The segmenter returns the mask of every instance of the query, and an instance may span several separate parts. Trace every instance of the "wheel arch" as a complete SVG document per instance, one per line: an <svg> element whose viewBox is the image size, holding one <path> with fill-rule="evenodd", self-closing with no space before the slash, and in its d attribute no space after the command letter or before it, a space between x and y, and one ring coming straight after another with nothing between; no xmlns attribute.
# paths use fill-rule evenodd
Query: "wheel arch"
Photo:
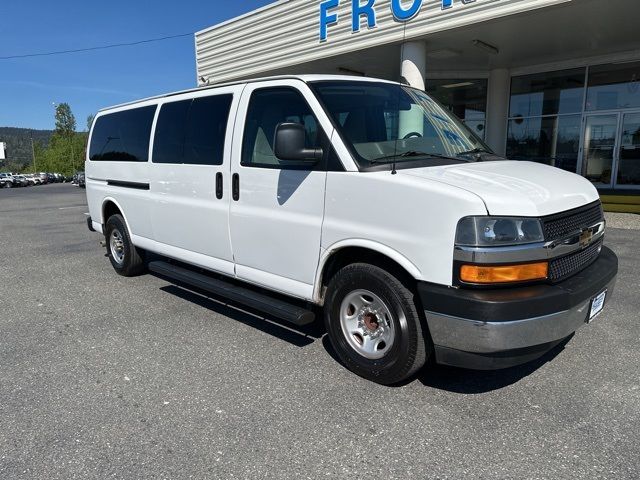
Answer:
<svg viewBox="0 0 640 480"><path fill-rule="evenodd" d="M113 197L107 197L103 200L101 208L102 222L103 227L105 225L109 217L115 214L120 214L123 218L126 226L130 234L132 233L127 217L123 209L119 203Z"/></svg>
<svg viewBox="0 0 640 480"><path fill-rule="evenodd" d="M313 295L314 302L323 305L326 287L331 278L340 268L353 263L370 263L384 268L391 273L397 275L399 279L408 282L413 282L423 277L418 267L402 254L387 246L370 240L355 239L338 242L330 247L322 253L317 271Z"/></svg>

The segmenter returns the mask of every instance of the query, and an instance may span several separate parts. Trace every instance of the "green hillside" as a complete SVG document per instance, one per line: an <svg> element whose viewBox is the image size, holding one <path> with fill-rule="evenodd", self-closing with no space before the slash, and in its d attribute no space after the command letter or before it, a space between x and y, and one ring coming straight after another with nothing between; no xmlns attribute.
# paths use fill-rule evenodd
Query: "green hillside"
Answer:
<svg viewBox="0 0 640 480"><path fill-rule="evenodd" d="M9 170L13 171L22 170L23 167L32 163L31 134L35 142L46 148L53 132L45 130L33 130L21 128L7 127L0 127L0 142L5 142L7 145L7 159L2 164L0 160L0 170Z"/></svg>

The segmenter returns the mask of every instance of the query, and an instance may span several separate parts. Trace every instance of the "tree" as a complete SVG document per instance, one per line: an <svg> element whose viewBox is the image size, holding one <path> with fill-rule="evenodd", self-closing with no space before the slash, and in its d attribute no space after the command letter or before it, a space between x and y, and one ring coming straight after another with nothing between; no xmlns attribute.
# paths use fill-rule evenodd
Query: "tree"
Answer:
<svg viewBox="0 0 640 480"><path fill-rule="evenodd" d="M87 131L90 131L94 120L95 119L95 115L94 114L90 114L87 118Z"/></svg>
<svg viewBox="0 0 640 480"><path fill-rule="evenodd" d="M68 103L62 103L56 106L55 119L55 133L63 137L69 138L76 132L76 120Z"/></svg>
<svg viewBox="0 0 640 480"><path fill-rule="evenodd" d="M61 173L68 176L78 170L82 170L86 153L86 148L88 132L75 133L76 122L70 106L66 103L62 103L56 107L55 117L56 129L46 146L36 141L34 147L37 168L40 171Z"/></svg>

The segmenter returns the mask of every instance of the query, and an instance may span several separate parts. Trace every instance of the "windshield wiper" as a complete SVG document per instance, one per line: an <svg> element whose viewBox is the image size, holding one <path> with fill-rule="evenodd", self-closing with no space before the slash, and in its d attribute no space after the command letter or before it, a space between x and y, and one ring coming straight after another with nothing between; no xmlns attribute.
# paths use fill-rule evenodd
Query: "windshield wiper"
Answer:
<svg viewBox="0 0 640 480"><path fill-rule="evenodd" d="M480 147L471 150L460 152L456 154L456 156L467 155L481 154L484 153L492 154L493 153L484 148Z"/></svg>
<svg viewBox="0 0 640 480"><path fill-rule="evenodd" d="M408 151L400 154L394 155L390 155L370 160L371 164L384 163L392 163L395 159L400 158L419 157L423 157L445 159L449 160L460 161L461 159L453 157L435 153L429 153L418 151ZM384 161L386 160L391 160L388 162Z"/></svg>

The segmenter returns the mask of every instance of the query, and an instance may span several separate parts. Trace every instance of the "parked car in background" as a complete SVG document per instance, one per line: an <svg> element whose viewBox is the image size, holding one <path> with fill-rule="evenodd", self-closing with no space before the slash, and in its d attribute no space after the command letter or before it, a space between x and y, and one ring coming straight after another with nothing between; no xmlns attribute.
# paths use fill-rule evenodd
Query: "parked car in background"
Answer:
<svg viewBox="0 0 640 480"><path fill-rule="evenodd" d="M41 183L41 179L33 174L25 174L24 177L26 178L30 185L34 186L36 185L40 185Z"/></svg>
<svg viewBox="0 0 640 480"><path fill-rule="evenodd" d="M17 175L13 175L13 178L17 180L18 184L17 186L24 187L30 186L30 182L29 181L24 175L19 174ZM14 186L16 186L15 183Z"/></svg>
<svg viewBox="0 0 640 480"><path fill-rule="evenodd" d="M77 175L77 182L78 186L82 188L86 188L85 173L86 172L78 172Z"/></svg>
<svg viewBox="0 0 640 480"><path fill-rule="evenodd" d="M15 186L13 176L9 173L0 173L0 188L11 188Z"/></svg>
<svg viewBox="0 0 640 480"><path fill-rule="evenodd" d="M42 172L38 173L40 174L35 174L39 177L42 184L47 184L48 182L48 178L46 173Z"/></svg>

